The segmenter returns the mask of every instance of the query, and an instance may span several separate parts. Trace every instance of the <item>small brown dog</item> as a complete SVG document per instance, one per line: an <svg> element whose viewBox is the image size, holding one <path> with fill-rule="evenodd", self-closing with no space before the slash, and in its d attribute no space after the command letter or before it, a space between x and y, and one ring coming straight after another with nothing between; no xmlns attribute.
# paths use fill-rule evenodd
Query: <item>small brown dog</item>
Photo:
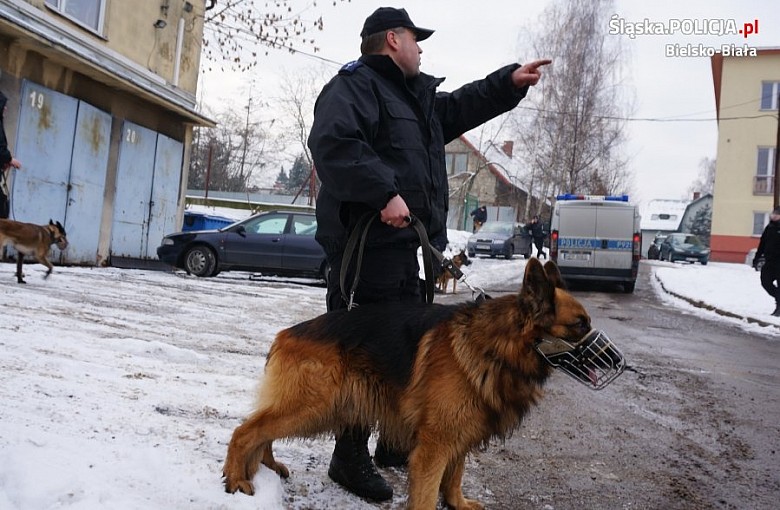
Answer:
<svg viewBox="0 0 780 510"><path fill-rule="evenodd" d="M51 245L56 244L60 250L65 250L68 246L65 229L58 220L55 224L51 219L48 225L38 225L0 218L0 251L6 246L12 246L17 252L17 270L16 274L18 283L25 283L22 273L23 260L25 255L33 255L37 261L49 268L44 277L45 279L52 273L53 267L47 257Z"/></svg>
<svg viewBox="0 0 780 510"><path fill-rule="evenodd" d="M446 295L447 289L450 280L453 280L453 293L456 293L457 280L444 268L437 279L437 289ZM455 267L459 268L463 266L467 266L471 264L471 261L463 249L458 254L452 257L452 262Z"/></svg>

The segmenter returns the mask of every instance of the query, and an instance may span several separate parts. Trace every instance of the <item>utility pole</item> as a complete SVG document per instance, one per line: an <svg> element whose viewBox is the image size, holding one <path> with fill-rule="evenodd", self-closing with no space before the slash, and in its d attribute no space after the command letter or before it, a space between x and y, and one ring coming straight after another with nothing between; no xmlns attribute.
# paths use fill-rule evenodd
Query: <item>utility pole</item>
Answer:
<svg viewBox="0 0 780 510"><path fill-rule="evenodd" d="M243 183L245 188L247 184L244 175L244 170L246 157L248 148L249 128L252 98L251 93L251 87L247 106L246 108L247 112L244 135L242 156L240 166L240 177Z"/></svg>

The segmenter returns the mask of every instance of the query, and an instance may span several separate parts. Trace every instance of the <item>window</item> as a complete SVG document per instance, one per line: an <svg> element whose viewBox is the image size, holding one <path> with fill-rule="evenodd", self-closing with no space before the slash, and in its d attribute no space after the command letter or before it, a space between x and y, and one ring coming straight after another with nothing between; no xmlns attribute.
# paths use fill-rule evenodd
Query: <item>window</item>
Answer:
<svg viewBox="0 0 780 510"><path fill-rule="evenodd" d="M293 217L293 233L297 235L312 236L316 235L316 229L317 225L315 216L311 215L294 214Z"/></svg>
<svg viewBox="0 0 780 510"><path fill-rule="evenodd" d="M757 162L756 173L754 179L754 189L753 191L755 195L773 194L774 190L774 169L775 147L759 147L757 154Z"/></svg>
<svg viewBox="0 0 780 510"><path fill-rule="evenodd" d="M446 161L447 175L454 175L466 172L468 168L468 153L448 153L445 155Z"/></svg>
<svg viewBox="0 0 780 510"><path fill-rule="evenodd" d="M761 236L765 227L769 221L769 212L753 212L753 225L752 236Z"/></svg>
<svg viewBox="0 0 780 510"><path fill-rule="evenodd" d="M245 228L247 232L261 234L283 234L288 221L288 217L287 213L282 215L273 215L261 216L245 224Z"/></svg>
<svg viewBox="0 0 780 510"><path fill-rule="evenodd" d="M677 215L675 214L657 213L653 213L655 214L651 214L651 219L654 220L673 220L671 221L677 220Z"/></svg>
<svg viewBox="0 0 780 510"><path fill-rule="evenodd" d="M760 110L778 110L778 95L780 92L780 82L762 82L761 101Z"/></svg>
<svg viewBox="0 0 780 510"><path fill-rule="evenodd" d="M67 17L95 31L100 33L102 29L104 10L106 0L44 0L47 5L63 14Z"/></svg>

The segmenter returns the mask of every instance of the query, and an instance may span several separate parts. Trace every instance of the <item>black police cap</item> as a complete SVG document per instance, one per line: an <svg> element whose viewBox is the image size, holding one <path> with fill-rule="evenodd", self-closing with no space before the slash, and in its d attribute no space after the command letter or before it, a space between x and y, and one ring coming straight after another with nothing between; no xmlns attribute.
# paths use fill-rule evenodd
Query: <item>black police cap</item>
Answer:
<svg viewBox="0 0 780 510"><path fill-rule="evenodd" d="M425 40L433 34L433 30L423 28L415 26L405 9L398 9L390 7L380 7L373 12L365 21L360 36L363 37L389 29L393 28L402 27L407 28L415 32L417 41Z"/></svg>

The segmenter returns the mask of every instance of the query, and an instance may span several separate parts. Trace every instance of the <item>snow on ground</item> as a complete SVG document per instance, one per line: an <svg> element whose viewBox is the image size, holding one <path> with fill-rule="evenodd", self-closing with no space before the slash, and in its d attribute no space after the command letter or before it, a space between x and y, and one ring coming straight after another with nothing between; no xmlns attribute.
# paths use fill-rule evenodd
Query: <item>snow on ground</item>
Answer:
<svg viewBox="0 0 780 510"><path fill-rule="evenodd" d="M370 506L340 489L326 477L332 444L330 439L282 442L275 444L276 457L290 467L293 476L283 484L270 470L262 469L255 478L256 496L224 494L220 471L231 432L252 409L254 392L273 336L278 330L324 312L324 287L295 284L279 278L251 278L245 273L223 273L216 278L200 279L180 273L98 268L56 267L50 279L42 280L43 266L26 264L27 285L15 284L13 264L0 264L0 392L0 509L72 508L77 509L167 509L177 508L240 509L319 508L359 509ZM650 261L650 267L667 290L780 326L780 320L767 315L774 306L761 289L756 272L744 265L712 263L702 267ZM505 290L518 288L526 261L517 256L512 260L478 259L464 271L472 285ZM733 321L773 339L780 329L752 325L689 306L678 298L664 297L687 313L704 313L716 320ZM453 246L464 242L469 233L452 233ZM393 506L401 506L405 491L398 490ZM459 284L458 292L467 300L471 291ZM399 490L404 478L396 478Z"/></svg>

